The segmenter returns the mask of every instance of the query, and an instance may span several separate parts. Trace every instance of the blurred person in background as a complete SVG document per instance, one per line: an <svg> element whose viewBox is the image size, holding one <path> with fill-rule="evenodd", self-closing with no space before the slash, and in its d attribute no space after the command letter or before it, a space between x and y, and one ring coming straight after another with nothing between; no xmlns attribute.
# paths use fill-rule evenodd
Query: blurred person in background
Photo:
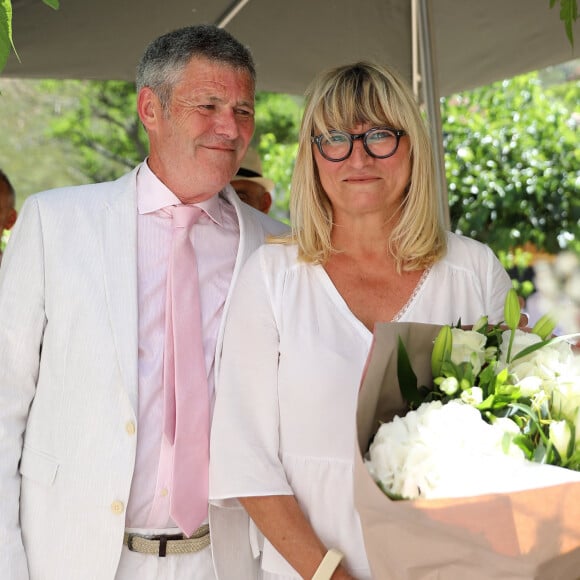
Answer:
<svg viewBox="0 0 580 580"><path fill-rule="evenodd" d="M15 191L7 175L0 169L0 265L2 260L2 238L5 230L10 230L14 225L17 218L17 212L15 208Z"/></svg>
<svg viewBox="0 0 580 580"><path fill-rule="evenodd" d="M262 212L267 214L271 208L272 202L272 193L274 189L274 181L263 177L261 161L258 153L254 149L249 148L238 171L230 183L242 201Z"/></svg>

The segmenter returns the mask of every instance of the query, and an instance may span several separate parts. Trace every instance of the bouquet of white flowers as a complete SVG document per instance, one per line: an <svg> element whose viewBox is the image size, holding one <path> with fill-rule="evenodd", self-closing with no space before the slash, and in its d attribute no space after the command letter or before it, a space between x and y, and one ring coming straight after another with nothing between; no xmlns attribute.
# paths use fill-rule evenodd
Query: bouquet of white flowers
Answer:
<svg viewBox="0 0 580 580"><path fill-rule="evenodd" d="M548 339L554 324L543 318L529 334L517 329L520 312L516 295L510 293L506 301L505 327L488 325L485 316L471 329L415 324L377 324L375 339L361 387L358 412L359 448L355 471L355 500L360 516L374 578L415 580L514 579L577 580L580 576L580 384L580 368L565 338Z"/></svg>

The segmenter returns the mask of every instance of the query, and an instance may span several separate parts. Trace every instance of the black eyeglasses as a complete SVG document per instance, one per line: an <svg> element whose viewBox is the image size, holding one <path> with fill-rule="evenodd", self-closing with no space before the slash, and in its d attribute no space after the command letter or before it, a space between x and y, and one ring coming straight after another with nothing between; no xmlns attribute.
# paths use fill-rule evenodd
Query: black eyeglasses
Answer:
<svg viewBox="0 0 580 580"><path fill-rule="evenodd" d="M406 134L405 130L400 130L387 127L373 127L365 132L357 134L353 134L343 131L330 130L328 136L322 134L311 137L311 142L316 144L321 155L326 159L332 162L339 162L345 160L351 155L353 148L353 144L355 140L362 139L364 150L372 157L382 159L387 158L395 154L399 146L400 138Z"/></svg>

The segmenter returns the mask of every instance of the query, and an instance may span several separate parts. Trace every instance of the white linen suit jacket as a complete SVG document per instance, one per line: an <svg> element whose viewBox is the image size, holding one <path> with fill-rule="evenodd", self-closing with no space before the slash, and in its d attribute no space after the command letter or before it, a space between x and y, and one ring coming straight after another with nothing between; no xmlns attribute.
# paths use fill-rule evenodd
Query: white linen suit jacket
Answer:
<svg viewBox="0 0 580 580"><path fill-rule="evenodd" d="M5 580L113 580L121 553L125 515L135 461L138 387L137 209L136 200L136 169L114 182L53 190L30 197L24 206L0 268L0 576ZM242 264L268 233L281 233L288 228L239 201L233 189L227 187L224 194L236 209L240 226L240 242L232 282L232 288ZM217 370L223 334L223 319L215 352ZM224 309L229 305L231 288Z"/></svg>

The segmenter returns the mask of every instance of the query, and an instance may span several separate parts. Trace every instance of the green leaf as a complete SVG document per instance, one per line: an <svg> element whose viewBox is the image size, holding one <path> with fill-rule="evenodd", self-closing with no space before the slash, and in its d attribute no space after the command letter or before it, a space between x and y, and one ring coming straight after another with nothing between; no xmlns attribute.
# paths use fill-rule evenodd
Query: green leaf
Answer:
<svg viewBox="0 0 580 580"><path fill-rule="evenodd" d="M566 34L571 46L574 47L573 30L573 23L577 20L578 14L577 0L560 0L560 19L564 24ZM550 9L554 7L556 0L549 0Z"/></svg>
<svg viewBox="0 0 580 580"><path fill-rule="evenodd" d="M407 500L408 498L398 494L396 494L388 490L384 484L380 481L376 481L376 482L378 486L385 495L390 499L394 501Z"/></svg>
<svg viewBox="0 0 580 580"><path fill-rule="evenodd" d="M0 73L6 65L11 50L13 50L18 58L13 42L12 29L12 7L11 0L0 0Z"/></svg>
<svg viewBox="0 0 580 580"><path fill-rule="evenodd" d="M528 460L532 460L534 452L534 444L529 437L527 437L524 435L516 435L511 441L518 446L524 453Z"/></svg>
<svg viewBox="0 0 580 580"><path fill-rule="evenodd" d="M479 411L484 412L490 410L494 408L494 403L495 397L492 395L490 395L478 405L475 406Z"/></svg>
<svg viewBox="0 0 580 580"><path fill-rule="evenodd" d="M13 30L12 26L13 14L12 4L11 0L0 0L0 72L4 69L11 51L12 49L20 62L20 58L13 43ZM41 0L47 5L56 10L59 9L59 0Z"/></svg>
<svg viewBox="0 0 580 580"><path fill-rule="evenodd" d="M422 401L417 388L417 377L413 370L404 344L400 337L398 337L397 366L397 376L399 383L400 392L404 400L411 404L413 403L420 404Z"/></svg>
<svg viewBox="0 0 580 580"><path fill-rule="evenodd" d="M507 368L505 368L496 375L496 382L497 386L505 384L509 378L509 372Z"/></svg>
<svg viewBox="0 0 580 580"><path fill-rule="evenodd" d="M578 16L577 4L576 0L560 0L560 18L564 23L566 34L569 41L572 47L574 46L573 31L573 25Z"/></svg>
<svg viewBox="0 0 580 580"><path fill-rule="evenodd" d="M551 464L554 450L551 442L547 442L547 444L541 442L537 444L537 445L534 451L532 460L535 462L545 464Z"/></svg>

